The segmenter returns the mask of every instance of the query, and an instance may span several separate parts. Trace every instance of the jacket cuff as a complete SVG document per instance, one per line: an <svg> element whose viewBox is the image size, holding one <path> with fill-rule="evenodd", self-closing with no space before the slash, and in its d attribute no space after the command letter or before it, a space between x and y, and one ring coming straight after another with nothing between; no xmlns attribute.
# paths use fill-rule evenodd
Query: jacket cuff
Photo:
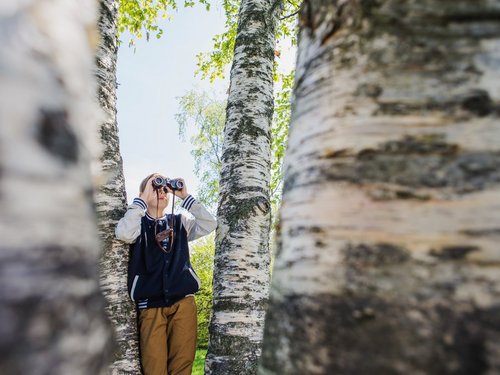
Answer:
<svg viewBox="0 0 500 375"><path fill-rule="evenodd" d="M134 204L145 210L147 210L147 206L146 202L142 199L138 197L134 198L132 205L133 204Z"/></svg>
<svg viewBox="0 0 500 375"><path fill-rule="evenodd" d="M193 196L189 195L184 199L184 200L181 206L183 208L189 211L190 210L192 206L196 201Z"/></svg>

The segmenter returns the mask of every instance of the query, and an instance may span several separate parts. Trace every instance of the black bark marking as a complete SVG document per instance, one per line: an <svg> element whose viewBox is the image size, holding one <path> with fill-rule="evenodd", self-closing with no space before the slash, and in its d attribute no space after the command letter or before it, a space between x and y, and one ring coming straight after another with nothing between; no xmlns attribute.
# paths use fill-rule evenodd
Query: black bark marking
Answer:
<svg viewBox="0 0 500 375"><path fill-rule="evenodd" d="M223 208L219 208L219 215L228 218L228 224L230 228L230 233L236 233L240 231L247 231L248 224L247 223L248 218L253 216L256 214L256 210L260 210L264 216L270 212L270 206L269 199L259 196L258 197L234 200L230 204L226 204Z"/></svg>
<svg viewBox="0 0 500 375"><path fill-rule="evenodd" d="M475 246L471 246L463 245L461 246L453 246L445 247L441 249L437 250L431 250L430 255L442 260L460 260L466 258L467 255L472 252L481 250Z"/></svg>
<svg viewBox="0 0 500 375"><path fill-rule="evenodd" d="M314 28L312 12L311 7L311 1L309 0L304 0L300 6L298 21L299 21L299 26L301 29L305 29L305 28L313 30Z"/></svg>
<svg viewBox="0 0 500 375"><path fill-rule="evenodd" d="M488 309L480 310L470 307L448 306L430 299L413 304L403 300L393 301L389 299L362 295L354 296L347 294L336 296L327 294L307 295L291 295L277 301L271 300L266 319L262 367L275 373L300 374L310 373L313 365L316 373L331 374L385 374L424 373L433 375L442 374L481 374L498 371L493 352L488 358L487 345L494 345L500 334L500 307L496 306ZM289 355L281 356L275 348L281 348ZM413 319L416 314L422 319ZM302 324L295 324L299 319Z"/></svg>
<svg viewBox="0 0 500 375"><path fill-rule="evenodd" d="M461 233L468 236L475 237L499 236L500 236L500 228L488 228L486 229L473 229L463 230L459 233Z"/></svg>
<svg viewBox="0 0 500 375"><path fill-rule="evenodd" d="M341 28L352 25L354 20L357 19L356 15L359 5L355 2L350 1L345 2L334 0L332 6L330 1L325 0L315 1L306 0L302 2L299 14L299 25L301 29L308 29L311 34L319 30L321 25L328 24L321 29L321 33L318 37L322 46L329 41ZM332 9L333 7L334 12L327 12Z"/></svg>
<svg viewBox="0 0 500 375"><path fill-rule="evenodd" d="M489 22L496 22L500 21L500 13L495 9L486 10L482 13L477 11L477 7L474 9L470 9L467 11L457 12L443 16L443 21L450 23L466 23Z"/></svg>
<svg viewBox="0 0 500 375"><path fill-rule="evenodd" d="M350 152L350 149L346 148L342 149L336 150L326 150L321 156L321 157L327 159L332 158L337 158L341 157L348 156Z"/></svg>
<svg viewBox="0 0 500 375"><path fill-rule="evenodd" d="M316 234L321 234L326 232L323 228L316 226L299 226L297 227L291 228L288 233L289 236L293 238L294 237L300 237L304 235L309 233Z"/></svg>
<svg viewBox="0 0 500 375"><path fill-rule="evenodd" d="M284 192L303 185L312 185L326 181L346 181L359 185L372 182L398 184L408 189L401 189L401 199L416 198L412 194L403 192L415 188L438 188L449 187L459 194L463 194L482 190L490 186L496 186L500 181L500 153L472 152L453 155L455 147L437 143L427 145L397 142L390 145L386 145L379 149L362 150L354 161L350 157L332 159L330 164L324 163L318 168L301 171L299 175L288 175L284 187ZM413 153L408 152L413 148Z"/></svg>
<svg viewBox="0 0 500 375"><path fill-rule="evenodd" d="M448 115L457 114L464 111L468 112L479 117L483 117L492 114L496 114L500 113L500 107L492 101L488 93L482 89L473 90L466 94L454 97L441 101L434 101L430 99L423 103L414 103L386 102L380 103L377 111L377 115L400 115L419 114L423 112L441 112Z"/></svg>
<svg viewBox="0 0 500 375"><path fill-rule="evenodd" d="M466 95L462 102L462 108L477 115L482 117L490 114L494 110L494 106L492 101L488 93L484 90L477 89L473 91Z"/></svg>
<svg viewBox="0 0 500 375"><path fill-rule="evenodd" d="M250 307L248 303L243 303L235 299L225 298L219 298L213 302L213 311L226 311L224 312L233 311L243 311L249 309L249 307L253 309L258 308L265 310L268 303L268 299L256 300L252 300L252 304ZM244 276L247 278L250 276Z"/></svg>
<svg viewBox="0 0 500 375"><path fill-rule="evenodd" d="M429 134L418 136L406 136L400 139L383 143L374 148L361 149L356 156L347 149L335 151L319 152L309 155L310 158L324 159L330 162L321 163L320 167L303 170L298 173L288 174L284 184L284 193L303 185L312 185L326 181L347 181L355 184L374 183L386 183L402 185L400 188L390 191L379 191L374 198L379 199L413 199L426 200L431 197L414 192L414 188L436 188L451 187L456 193L463 194L481 190L500 183L500 152L468 152L461 150L458 145L446 142L443 134Z"/></svg>
<svg viewBox="0 0 500 375"><path fill-rule="evenodd" d="M8 293L3 293L0 299L0 318L2 322L2 333L9 333L0 335L0 350L3 354L0 366L3 374L23 374L32 373L35 366L40 374L54 374L67 373L66 370L84 369L89 373L101 373L112 356L112 342L107 319L104 310L104 299L99 288L99 274L96 262L89 254L89 249L76 247L66 248L55 245L48 245L22 249L0 248L3 257L0 266L0 283ZM77 350L79 354L78 363L61 359ZM85 343L91 341L97 332L101 338L96 347L89 348ZM78 339L72 345L61 345L67 338ZM85 290L81 289L85 282ZM23 294L23 299L18 298Z"/></svg>
<svg viewBox="0 0 500 375"><path fill-rule="evenodd" d="M399 199L402 200L411 200L426 201L431 199L431 195L420 192L416 190L406 189L388 189L381 187L383 188L369 189L368 188L367 193L374 201L386 201Z"/></svg>
<svg viewBox="0 0 500 375"><path fill-rule="evenodd" d="M358 86L357 91L356 89L355 95L368 97L375 98L379 97L383 92L383 88L378 85L365 83Z"/></svg>
<svg viewBox="0 0 500 375"><path fill-rule="evenodd" d="M50 153L61 160L65 163L76 163L78 160L79 154L77 137L71 128L68 122L68 115L66 111L62 110L48 110L42 109L37 126L37 134L36 136L39 143Z"/></svg>
<svg viewBox="0 0 500 375"><path fill-rule="evenodd" d="M417 193L417 192L409 190L398 190L394 193L396 193L396 197L399 199L409 199L422 200L422 201L431 199L429 195L422 195Z"/></svg>
<svg viewBox="0 0 500 375"><path fill-rule="evenodd" d="M426 155L432 154L445 155L453 155L457 153L459 149L458 145L454 144L450 144L445 141L444 135L440 134L425 134L427 135L415 136L406 136L399 140L390 141L383 144L379 147L379 151L389 154L399 154L404 153ZM360 153L360 158L363 158L363 154Z"/></svg>
<svg viewBox="0 0 500 375"><path fill-rule="evenodd" d="M240 121L237 126L235 126L228 132L227 137L229 139L241 141L247 135L249 139L254 141L260 137L265 137L270 144L270 137L271 139L270 131L262 129L261 127L254 125L254 120L260 116L257 114L250 116L246 115L242 115ZM244 108L242 101L234 101L227 104L228 112L231 107L235 107ZM270 119L271 118L267 113L266 117Z"/></svg>
<svg viewBox="0 0 500 375"><path fill-rule="evenodd" d="M316 240L315 242L315 246L319 248L323 248L327 246L326 243L320 240Z"/></svg>
<svg viewBox="0 0 500 375"><path fill-rule="evenodd" d="M406 249L390 244L382 243L372 245L364 244L352 246L352 245L343 250L345 262L350 267L358 269L384 266L404 263L410 259L409 253Z"/></svg>
<svg viewBox="0 0 500 375"><path fill-rule="evenodd" d="M207 370L205 374L215 375L220 374L238 374L242 375L247 374L257 374L258 358L257 354L251 354L248 352L240 352L233 356L227 356L226 353L221 352L221 358L219 359L214 356L219 354L208 352L206 362ZM259 346L254 343L251 348L252 353L259 353ZM212 346L213 340L211 336L210 342Z"/></svg>

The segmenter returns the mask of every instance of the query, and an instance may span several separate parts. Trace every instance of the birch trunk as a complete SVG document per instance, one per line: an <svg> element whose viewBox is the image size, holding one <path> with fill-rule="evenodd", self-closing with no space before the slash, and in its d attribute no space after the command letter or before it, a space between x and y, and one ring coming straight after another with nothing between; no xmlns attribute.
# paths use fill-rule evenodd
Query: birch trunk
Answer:
<svg viewBox="0 0 500 375"><path fill-rule="evenodd" d="M113 374L137 374L141 372L139 361L137 328L136 323L136 311L128 296L126 285L128 257L128 247L115 239L114 232L117 221L124 215L126 208L126 198L122 159L120 154L116 113L116 86L117 32L118 0L100 0L100 6L99 29L101 37L97 52L97 66L98 96L100 105L105 114L105 119L100 128L100 142L103 150L99 165L98 172L102 177L99 189L95 195L96 204L98 215L99 231L103 248L100 266L101 287L106 298L106 311L111 321L114 330L116 345L114 361L110 367L109 372Z"/></svg>
<svg viewBox="0 0 500 375"><path fill-rule="evenodd" d="M261 374L494 374L500 372L500 119L500 1L435 0L327 1L308 0L303 4L292 118L286 162L279 242L266 324Z"/></svg>
<svg viewBox="0 0 500 375"><path fill-rule="evenodd" d="M88 0L77 2L62 0L27 0L3 2L0 6L0 121L0 211L0 288L0 374L103 374L110 354L110 333L103 306L104 300L99 289L97 262L100 251L92 195L92 186L89 167L92 157L97 154L97 139L98 107L94 101L95 83L92 73L96 40L96 2Z"/></svg>
<svg viewBox="0 0 500 375"><path fill-rule="evenodd" d="M264 315L268 297L269 279L269 262L270 202L269 191L271 159L270 148L270 132L273 110L273 67L276 25L282 6L281 0L243 0L239 12L239 22L235 45L235 52L231 74L224 136L218 214L219 224L216 235L216 247L213 289L213 307L210 325L209 347L205 364L205 374L256 374L258 359L260 355L263 332Z"/></svg>

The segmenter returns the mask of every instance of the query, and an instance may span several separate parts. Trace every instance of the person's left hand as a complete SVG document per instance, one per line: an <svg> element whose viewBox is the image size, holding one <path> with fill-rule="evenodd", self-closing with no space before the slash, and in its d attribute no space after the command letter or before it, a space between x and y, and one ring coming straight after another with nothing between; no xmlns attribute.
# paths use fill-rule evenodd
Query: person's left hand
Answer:
<svg viewBox="0 0 500 375"><path fill-rule="evenodd" d="M184 199L189 195L187 189L187 187L184 179L182 178L175 178L183 183L183 187L181 190L177 190L173 191L174 194L179 197L179 198Z"/></svg>

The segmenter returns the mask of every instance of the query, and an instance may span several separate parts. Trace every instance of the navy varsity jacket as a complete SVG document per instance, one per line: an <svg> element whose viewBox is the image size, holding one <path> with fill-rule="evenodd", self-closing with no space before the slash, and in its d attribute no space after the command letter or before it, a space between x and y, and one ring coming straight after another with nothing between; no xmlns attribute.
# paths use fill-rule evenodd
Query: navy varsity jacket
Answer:
<svg viewBox="0 0 500 375"><path fill-rule="evenodd" d="M183 214L175 215L174 226L174 243L170 252L164 252L158 245L155 239L155 224L157 233L164 230L171 221L171 215L165 215L160 219L156 220L147 213L147 204L140 198L135 198L133 202L128 208L124 217L118 222L115 232L117 238L130 244L128 275L128 289L130 297L137 305L139 309L169 306L188 295L192 295L200 289L200 281L190 263L188 242L208 234L214 230L217 224L215 218L208 212L204 206L189 195L183 202L182 207L191 213L193 217Z"/></svg>

